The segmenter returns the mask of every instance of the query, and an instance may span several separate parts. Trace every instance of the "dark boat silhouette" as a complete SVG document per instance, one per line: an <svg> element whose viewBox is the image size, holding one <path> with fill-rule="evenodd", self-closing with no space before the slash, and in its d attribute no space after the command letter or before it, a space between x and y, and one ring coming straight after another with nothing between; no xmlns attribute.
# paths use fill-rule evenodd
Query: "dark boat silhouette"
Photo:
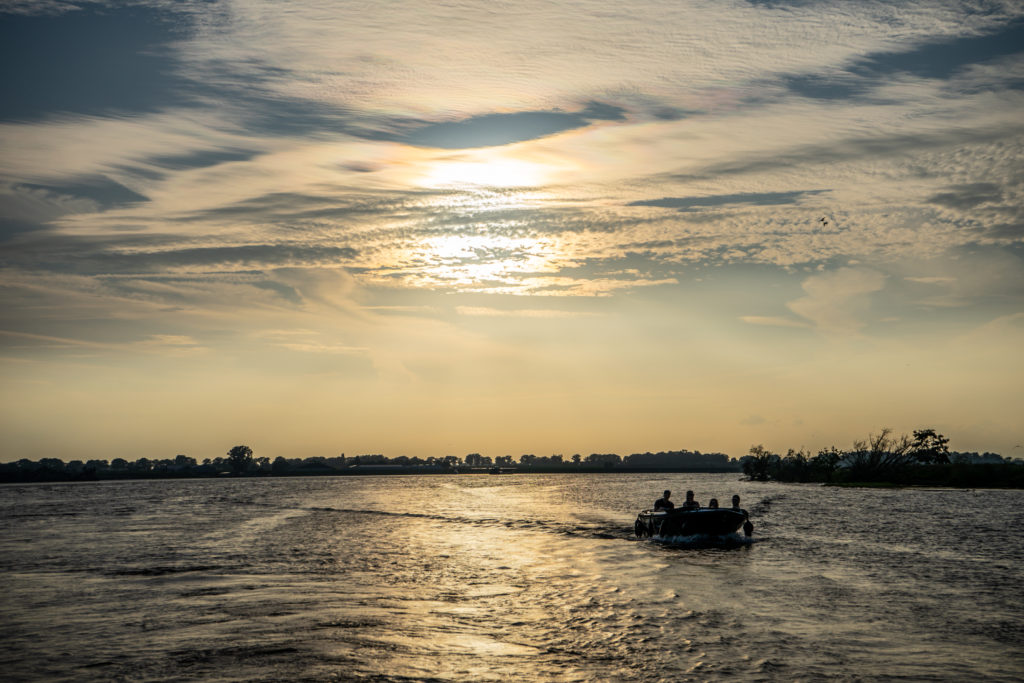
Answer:
<svg viewBox="0 0 1024 683"><path fill-rule="evenodd" d="M725 536L736 532L742 527L748 537L752 532L752 527L749 523L746 511L729 508L701 508L689 510L677 509L665 511L643 510L637 517L634 528L637 537L708 536Z"/></svg>

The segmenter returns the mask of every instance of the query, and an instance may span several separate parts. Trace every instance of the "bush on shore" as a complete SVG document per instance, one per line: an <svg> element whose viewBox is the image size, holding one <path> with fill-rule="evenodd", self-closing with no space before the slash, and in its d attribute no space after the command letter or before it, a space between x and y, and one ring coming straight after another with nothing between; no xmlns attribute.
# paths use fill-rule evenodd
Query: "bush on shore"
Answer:
<svg viewBox="0 0 1024 683"><path fill-rule="evenodd" d="M820 450L814 457L807 451L790 449L784 457L774 453L760 445L752 446L748 455L741 459L742 471L752 480L771 480L793 482L817 482L835 484L875 484L968 487L1024 488L1024 465L1019 461L1008 461L995 454L974 454L952 453L948 450L948 439L933 429L914 430L913 436L894 436L890 429L883 429L877 434L869 435L868 439L856 441L849 450L840 450L834 446Z"/></svg>

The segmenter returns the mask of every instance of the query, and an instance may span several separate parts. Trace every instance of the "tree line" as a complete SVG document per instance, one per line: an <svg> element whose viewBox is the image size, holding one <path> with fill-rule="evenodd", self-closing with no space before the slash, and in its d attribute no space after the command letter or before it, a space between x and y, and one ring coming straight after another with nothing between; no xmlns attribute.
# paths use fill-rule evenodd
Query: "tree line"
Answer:
<svg viewBox="0 0 1024 683"><path fill-rule="evenodd" d="M883 429L863 440L856 440L849 449L841 450L834 446L820 450L813 457L809 451L789 449L785 456L773 452L760 445L752 446L749 453L740 460L742 470L751 480L845 484L877 484L1024 488L1024 461L1007 459L995 453L957 452L948 450L949 439L931 428L913 430L912 436L894 435L891 429Z"/></svg>
<svg viewBox="0 0 1024 683"><path fill-rule="evenodd" d="M0 464L0 481L9 482L98 480L104 479L387 474L422 474L491 471L496 472L742 472L752 480L842 484L865 483L908 485L1024 487L1024 462L989 453L950 452L947 438L932 429L915 430L912 436L896 436L887 428L842 450L832 446L813 455L804 449L790 450L783 456L756 444L743 458L735 459L723 454L687 450L635 453L623 457L613 453L537 456L533 454L491 457L472 452L461 458L453 455L425 458L376 454L308 458L258 457L248 445L236 445L223 456L201 460L181 454L169 459L140 458L132 462L123 458L63 461L59 458L26 459Z"/></svg>
<svg viewBox="0 0 1024 683"><path fill-rule="evenodd" d="M64 461L60 458L24 459L9 463L0 463L0 481L73 481L109 479L211 477L231 475L240 476L272 476L366 474L419 474L481 471L522 472L544 471L555 472L596 471L677 471L740 472L740 462L722 453L703 453L689 450L637 453L625 456L605 453L539 456L532 454L498 456L494 458L475 453L460 457L450 455L424 458L403 456L389 457L382 454L363 454L348 458L344 453L336 457L278 458L257 457L248 445L236 445L223 456L199 460L183 454L167 459L151 459L144 457L131 461L121 458Z"/></svg>

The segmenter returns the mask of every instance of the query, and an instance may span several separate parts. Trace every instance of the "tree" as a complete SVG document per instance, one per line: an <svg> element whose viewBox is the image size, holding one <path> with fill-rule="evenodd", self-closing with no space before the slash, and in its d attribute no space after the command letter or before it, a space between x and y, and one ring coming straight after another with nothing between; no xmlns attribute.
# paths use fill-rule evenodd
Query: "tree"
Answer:
<svg viewBox="0 0 1024 683"><path fill-rule="evenodd" d="M915 459L911 453L911 440L908 436L892 437L892 429L884 428L876 435L869 435L867 441L855 441L852 450L846 454L845 461L848 466L851 481L868 481L881 480L909 464Z"/></svg>
<svg viewBox="0 0 1024 683"><path fill-rule="evenodd" d="M811 461L811 465L824 475L825 481L831 482L834 474L838 467L843 457L843 453L833 446L829 449L821 449L817 455Z"/></svg>
<svg viewBox="0 0 1024 683"><path fill-rule="evenodd" d="M602 466L608 469L612 468L622 462L622 458L618 455L613 453L605 454L592 453L586 457L584 462L589 465L596 466Z"/></svg>
<svg viewBox="0 0 1024 683"><path fill-rule="evenodd" d="M246 445L238 445L231 448L227 453L228 459L228 463L234 472L239 474L244 472L249 468L253 461L253 452L251 448Z"/></svg>
<svg viewBox="0 0 1024 683"><path fill-rule="evenodd" d="M770 473L774 465L780 461L779 455L770 451L759 444L751 447L748 455L741 459L743 471L750 479L764 481L769 479Z"/></svg>
<svg viewBox="0 0 1024 683"><path fill-rule="evenodd" d="M798 451L790 448L787 453L777 464L772 473L774 479L783 479L789 481L808 481L810 477L810 463L809 454L802 449Z"/></svg>
<svg viewBox="0 0 1024 683"><path fill-rule="evenodd" d="M194 467L197 465L196 459L183 454L178 454L174 460L174 467L178 469L182 469Z"/></svg>
<svg viewBox="0 0 1024 683"><path fill-rule="evenodd" d="M933 429L913 430L913 438L910 448L910 454L919 462L923 464L941 464L950 462L948 446L949 439L938 433Z"/></svg>

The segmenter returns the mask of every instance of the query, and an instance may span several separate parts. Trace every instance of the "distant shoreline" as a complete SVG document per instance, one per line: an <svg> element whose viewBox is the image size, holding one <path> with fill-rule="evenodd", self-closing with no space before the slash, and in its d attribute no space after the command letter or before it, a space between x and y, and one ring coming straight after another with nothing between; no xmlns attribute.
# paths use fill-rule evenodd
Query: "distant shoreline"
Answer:
<svg viewBox="0 0 1024 683"><path fill-rule="evenodd" d="M502 467L500 473L493 472L493 468L386 467L364 466L355 466L345 469L309 468L280 472L250 472L238 474L226 471L208 473L174 471L160 472L86 473L77 476L56 472L0 472L0 483L48 483L102 481L213 479L316 477L448 475L478 475L505 476L517 474L603 474L626 473L653 474L742 474L738 468L697 468L573 467Z"/></svg>
<svg viewBox="0 0 1024 683"><path fill-rule="evenodd" d="M246 479L309 477L413 476L422 475L474 475L505 476L523 474L732 474L744 476L737 468L664 468L571 466L557 467L537 467L521 466L501 467L499 473L488 467L461 467L449 468L425 466L418 467L362 466L356 465L345 469L323 468L298 468L287 471L260 471L237 474L229 471L210 472L206 471L84 472L75 475L65 472L41 471L0 471L0 484L99 482L104 481ZM933 466L929 476L910 477L898 480L862 481L802 481L769 479L778 484L800 483L841 488L939 488L952 489L961 488L1024 489L1024 465L1006 463L1000 464L948 465ZM747 479L752 483L762 480Z"/></svg>

